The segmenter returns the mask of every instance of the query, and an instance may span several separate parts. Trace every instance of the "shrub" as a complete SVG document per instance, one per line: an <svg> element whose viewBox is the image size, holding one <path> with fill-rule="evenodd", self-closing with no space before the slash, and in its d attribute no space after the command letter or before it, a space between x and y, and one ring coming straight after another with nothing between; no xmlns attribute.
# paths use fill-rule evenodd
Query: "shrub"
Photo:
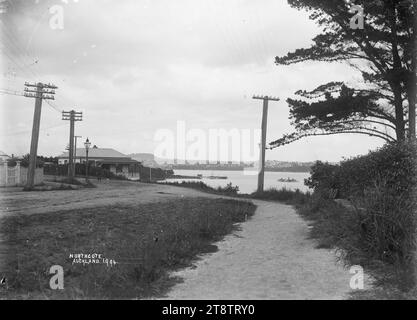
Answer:
<svg viewBox="0 0 417 320"><path fill-rule="evenodd" d="M387 183L386 178L377 177L374 181L374 186L365 190L365 196L356 200L357 205L361 205L358 211L360 219L361 233L361 239L369 253L376 258L394 264L406 265L412 262L415 239L415 222L414 205L412 200L407 198L406 193L397 194L395 189Z"/></svg>
<svg viewBox="0 0 417 320"><path fill-rule="evenodd" d="M106 179L124 180L128 180L125 176L117 175L107 170L97 166L90 165L88 169L88 173L90 178L96 177L100 177ZM44 165L44 175L64 176L68 176L68 164L64 165L53 164L51 165ZM86 165L77 163L75 166L75 174L78 176L86 176Z"/></svg>
<svg viewBox="0 0 417 320"><path fill-rule="evenodd" d="M219 187L217 188L217 192L222 194L229 195L237 195L239 192L239 187L237 186L233 186L232 183L228 183L226 187Z"/></svg>
<svg viewBox="0 0 417 320"><path fill-rule="evenodd" d="M415 256L416 218L416 146L410 143L404 144L388 144L376 151L371 152L367 155L343 161L340 165L334 165L318 162L313 166L311 178L306 180L306 184L314 189L314 194L306 206L299 210L301 214L315 221L313 233L327 243L345 249L347 260L355 264L358 256L363 256L370 261L378 261L391 266L400 274L404 275L409 285L413 282L414 260ZM338 208L335 202L327 200L331 189L337 190L337 197L347 199L353 204L352 208Z"/></svg>
<svg viewBox="0 0 417 320"><path fill-rule="evenodd" d="M311 176L305 180L305 185L316 191L326 191L340 187L339 184L338 175L340 171L340 166L322 162L318 161L311 169Z"/></svg>
<svg viewBox="0 0 417 320"><path fill-rule="evenodd" d="M312 188L316 191L326 192L331 189L337 189L339 198L354 198L358 196L365 196L365 190L373 187L375 177L380 176L386 179L387 184L391 185L395 193L399 194L410 190L410 186L414 186L416 179L415 165L417 160L416 153L416 146L409 144L388 144L378 150L370 152L368 155L342 161L340 165L332 165L327 163L317 162L312 168L310 178L306 180L306 185Z"/></svg>

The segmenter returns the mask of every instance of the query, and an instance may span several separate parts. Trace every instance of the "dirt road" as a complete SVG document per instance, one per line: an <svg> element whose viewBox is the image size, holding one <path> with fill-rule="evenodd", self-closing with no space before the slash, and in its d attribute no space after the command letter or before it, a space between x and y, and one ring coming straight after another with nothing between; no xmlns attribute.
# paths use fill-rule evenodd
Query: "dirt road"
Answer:
<svg viewBox="0 0 417 320"><path fill-rule="evenodd" d="M308 224L298 216L291 207L277 203L254 201L258 208L254 217L242 225L240 231L228 236L218 245L219 249L216 253L204 256L196 263L195 267L178 272L172 275L182 278L183 282L175 286L167 295L167 299L344 299L349 292L349 281L351 276L349 272L336 263L335 254L329 251L316 249L314 241L308 239ZM131 205L189 197L204 197L219 198L219 196L206 194L193 190L175 187L113 181L99 184L98 188L68 191L26 193L16 189L3 189L0 194L0 224L2 216L13 214L33 214L79 208L99 207L117 203ZM0 242L0 257L2 250Z"/></svg>
<svg viewBox="0 0 417 320"><path fill-rule="evenodd" d="M0 189L0 217L10 214L31 214L61 211L76 209L104 207L108 205L122 204L123 205L140 204L161 201L167 201L174 199L185 197L194 197L201 196L201 193L190 189L184 189L165 185L143 184L135 182L117 181L101 182L93 181L99 188L64 191L34 192L23 192L21 188L14 188Z"/></svg>

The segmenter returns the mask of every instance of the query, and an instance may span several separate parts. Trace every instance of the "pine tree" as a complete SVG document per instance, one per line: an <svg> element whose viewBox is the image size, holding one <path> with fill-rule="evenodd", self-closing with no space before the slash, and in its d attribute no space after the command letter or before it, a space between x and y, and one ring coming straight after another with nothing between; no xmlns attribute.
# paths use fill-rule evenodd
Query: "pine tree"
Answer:
<svg viewBox="0 0 417 320"><path fill-rule="evenodd" d="M417 0L369 0L347 1L339 0L287 0L293 8L308 10L310 17L324 30L313 39L313 45L309 48L298 49L284 56L276 58L276 65L290 65L307 61L336 62L344 62L361 72L363 82L351 87L342 82L332 82L322 85L311 91L301 90L296 93L298 99L287 99L295 131L270 144L272 148L289 143L307 136L328 135L346 133L364 134L381 138L388 142L403 141L409 138L415 139L416 79L416 60ZM352 24L358 17L359 8L363 10L364 28L353 28Z"/></svg>

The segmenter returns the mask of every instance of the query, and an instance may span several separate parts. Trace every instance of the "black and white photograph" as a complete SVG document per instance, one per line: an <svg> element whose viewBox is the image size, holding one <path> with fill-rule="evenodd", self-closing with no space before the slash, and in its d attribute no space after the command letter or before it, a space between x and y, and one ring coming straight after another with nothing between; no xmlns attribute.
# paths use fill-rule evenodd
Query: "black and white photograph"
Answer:
<svg viewBox="0 0 417 320"><path fill-rule="evenodd" d="M328 300L417 300L417 153L416 130L417 81L417 0L0 0L0 302L30 300L127 300L154 306L152 319L253 318L272 306L260 302Z"/></svg>

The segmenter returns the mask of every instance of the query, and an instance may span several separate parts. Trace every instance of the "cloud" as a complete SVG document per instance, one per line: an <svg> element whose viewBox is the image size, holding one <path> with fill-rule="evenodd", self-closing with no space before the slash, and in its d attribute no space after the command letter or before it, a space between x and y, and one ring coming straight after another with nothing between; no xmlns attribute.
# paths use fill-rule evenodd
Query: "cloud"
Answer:
<svg viewBox="0 0 417 320"><path fill-rule="evenodd" d="M317 29L305 13L290 8L285 1L211 0L123 0L90 0L68 1L67 5L57 0L13 1L14 5L2 19L1 26L5 35L1 58L4 70L10 70L9 75L2 78L0 86L22 91L24 81L40 80L58 85L55 104L61 109L75 109L85 112L84 122L77 124L77 133L96 141L98 145L115 148L125 153L140 152L152 152L155 147L152 137L157 129L175 127L177 121L184 120L192 128L242 128L257 129L260 124L260 104L250 98L254 94L271 94L281 96L283 101L271 106L269 139L273 140L291 130L285 99L299 89L310 89L327 81L354 79L355 73L345 66L334 64L313 64L278 67L274 65L274 57L295 49L308 46ZM19 123L22 128L30 131L33 113L33 100L20 97L0 96L4 109L1 110L5 134L0 140L0 149L16 153L28 153L31 133L13 134L22 130L15 128L14 123ZM337 144L338 138L332 137L301 142L287 148L270 153L269 157L281 157L284 149L286 159L308 160L322 155L324 159L335 160L348 153L366 152L370 146L379 145L377 141L354 137L348 138L352 147L348 150L343 146ZM49 106L44 104L40 145L40 154L59 154L68 142L68 131L58 112ZM52 30L49 24L50 14L47 8L57 4L64 6L64 30ZM327 150L329 143L335 148Z"/></svg>

